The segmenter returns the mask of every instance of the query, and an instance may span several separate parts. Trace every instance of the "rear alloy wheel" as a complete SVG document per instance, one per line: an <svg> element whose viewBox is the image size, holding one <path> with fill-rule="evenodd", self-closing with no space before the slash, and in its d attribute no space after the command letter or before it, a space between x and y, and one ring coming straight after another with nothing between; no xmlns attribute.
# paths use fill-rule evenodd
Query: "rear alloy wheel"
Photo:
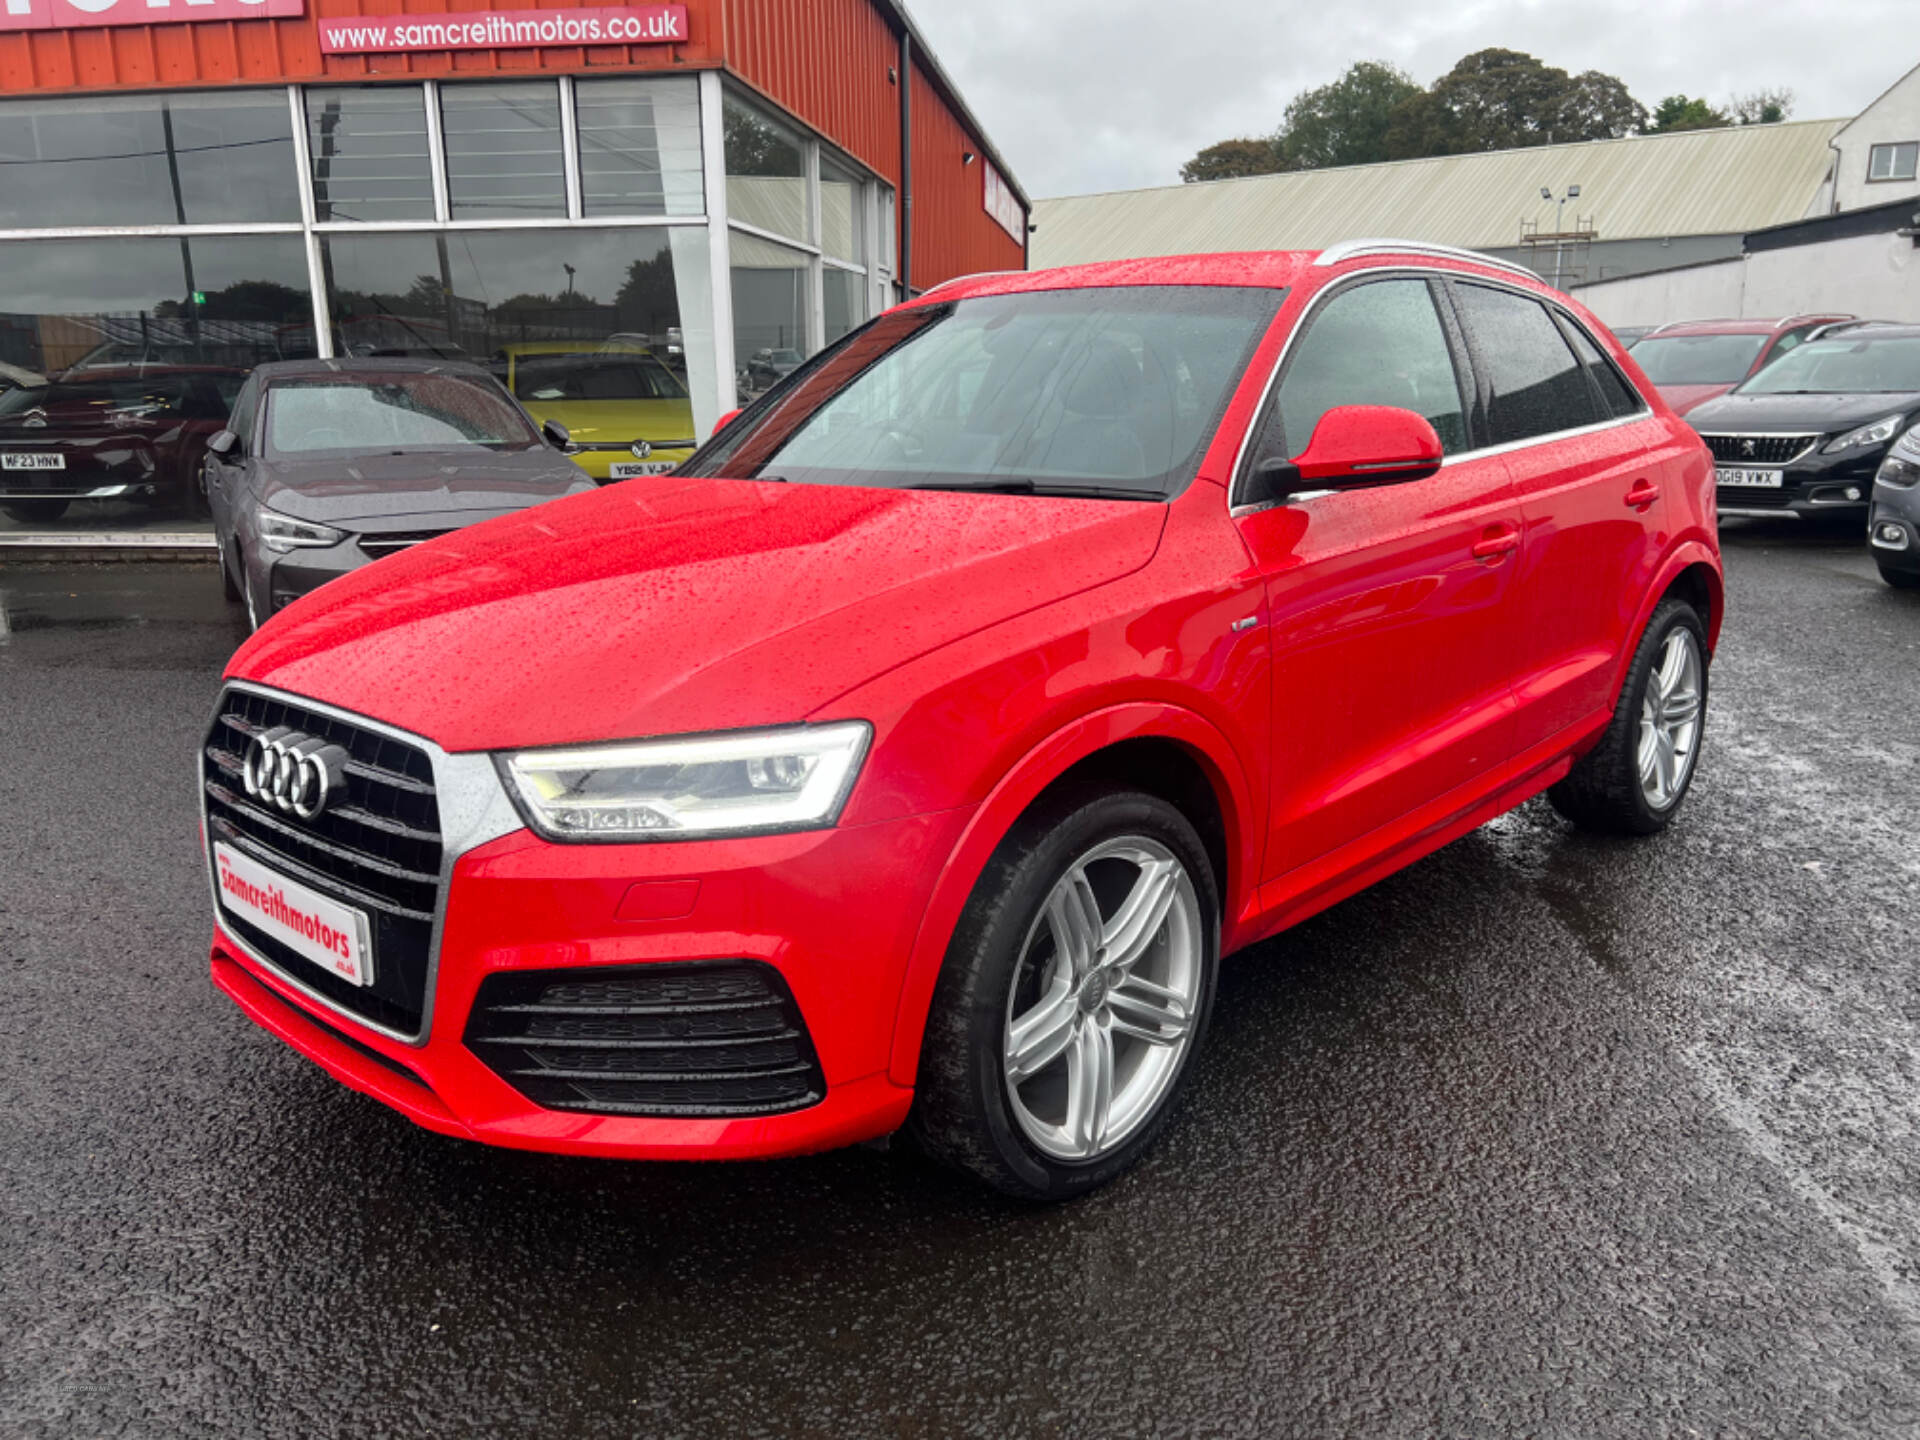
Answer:
<svg viewBox="0 0 1920 1440"><path fill-rule="evenodd" d="M29 524L47 524L58 520L67 512L70 502L62 499L29 499L0 503L0 511L18 523Z"/></svg>
<svg viewBox="0 0 1920 1440"><path fill-rule="evenodd" d="M1155 796L1110 791L1044 817L1011 836L983 876L949 950L923 1051L913 1130L922 1147L1010 1194L1037 1199L1066 1198L1112 1179L1142 1154L1166 1118L1205 1030L1217 967L1218 905L1205 849L1180 811Z"/></svg>
<svg viewBox="0 0 1920 1440"><path fill-rule="evenodd" d="M1597 747L1576 764L1569 776L1548 791L1551 804L1580 827L1604 833L1648 835L1664 829L1681 807L1693 778L1703 737L1708 689L1705 631L1697 612L1685 601L1669 598L1658 607L1637 649L1614 716Z"/></svg>

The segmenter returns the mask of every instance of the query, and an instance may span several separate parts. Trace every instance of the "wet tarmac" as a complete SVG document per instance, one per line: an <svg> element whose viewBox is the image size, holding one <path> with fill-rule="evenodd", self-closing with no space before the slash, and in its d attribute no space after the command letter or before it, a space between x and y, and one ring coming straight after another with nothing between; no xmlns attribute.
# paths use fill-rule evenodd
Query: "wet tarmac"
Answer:
<svg viewBox="0 0 1920 1440"><path fill-rule="evenodd" d="M205 979L208 894L195 856L192 754L238 627L210 566L0 568L0 1408L0 1435L465 1436L1913 1436L1920 1424L1920 597L1884 589L1859 545L1729 527L1731 614L1714 684L1704 767L1682 824L1651 844L1590 841L1535 803L1225 968L1217 1021L1189 1103L1151 1159L1111 1188L1067 1209L1018 1208L896 1154L867 1149L778 1164L667 1168L520 1156L433 1136L343 1088L246 1021Z"/></svg>

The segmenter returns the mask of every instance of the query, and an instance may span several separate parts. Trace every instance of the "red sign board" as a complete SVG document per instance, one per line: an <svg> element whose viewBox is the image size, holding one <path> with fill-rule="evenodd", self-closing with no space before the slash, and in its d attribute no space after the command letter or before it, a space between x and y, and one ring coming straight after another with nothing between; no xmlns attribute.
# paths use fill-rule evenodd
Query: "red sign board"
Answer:
<svg viewBox="0 0 1920 1440"><path fill-rule="evenodd" d="M297 18L305 13L304 0L0 0L0 32L31 30L60 30L187 21L223 21L264 18Z"/></svg>
<svg viewBox="0 0 1920 1440"><path fill-rule="evenodd" d="M393 53L596 45L684 44L690 37L685 5L651 5L625 7L604 6L557 10L511 10L432 15L423 13L318 18L317 25L322 54Z"/></svg>

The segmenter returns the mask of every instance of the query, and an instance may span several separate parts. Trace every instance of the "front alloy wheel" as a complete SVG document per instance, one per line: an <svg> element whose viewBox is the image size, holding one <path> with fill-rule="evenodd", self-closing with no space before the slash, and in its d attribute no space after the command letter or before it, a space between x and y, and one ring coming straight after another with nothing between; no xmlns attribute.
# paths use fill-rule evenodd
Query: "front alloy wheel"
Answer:
<svg viewBox="0 0 1920 1440"><path fill-rule="evenodd" d="M1011 832L982 875L949 947L929 1016L909 1133L923 1149L1010 1194L1033 1199L1062 1199L1102 1184L1139 1159L1165 1122L1204 1037L1217 967L1220 909L1211 861L1193 826L1181 811L1160 797L1119 789L1083 789L1046 803Z"/></svg>
<svg viewBox="0 0 1920 1440"><path fill-rule="evenodd" d="M1008 997L1004 1068L1013 1114L1035 1148L1056 1159L1088 1162L1113 1151L1155 1111L1178 1075L1191 1035L1204 952L1199 906L1190 877L1170 849L1146 836L1130 836L1101 843L1072 864L1054 887L1027 937Z"/></svg>

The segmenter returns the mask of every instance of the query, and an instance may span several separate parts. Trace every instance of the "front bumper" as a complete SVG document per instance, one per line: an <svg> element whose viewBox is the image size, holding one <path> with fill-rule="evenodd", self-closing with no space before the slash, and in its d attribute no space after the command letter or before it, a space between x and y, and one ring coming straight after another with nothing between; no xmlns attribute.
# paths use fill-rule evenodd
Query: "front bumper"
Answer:
<svg viewBox="0 0 1920 1440"><path fill-rule="evenodd" d="M888 1133L904 1121L913 1094L886 1075L905 967L936 877L963 830L969 812L954 811L867 826L778 836L618 846L553 845L522 829L471 851L457 862L445 894L428 1032L416 1046L371 1029L314 998L217 924L212 945L212 978L251 1018L345 1082L435 1131L517 1148L631 1158L737 1158L778 1156L831 1148ZM674 1117L594 1114L536 1106L485 1063L465 1041L477 993L487 977L515 971L579 971L583 980L609 967L721 959L761 961L779 971L800 1010L826 1082L825 1099L805 1109L743 1117Z"/></svg>
<svg viewBox="0 0 1920 1440"><path fill-rule="evenodd" d="M1882 569L1920 574L1920 487L1897 488L1883 484L1876 486L1867 528L1868 538L1876 561Z"/></svg>
<svg viewBox="0 0 1920 1440"><path fill-rule="evenodd" d="M1882 446L1870 451L1829 456L1816 449L1798 462L1783 469L1779 488L1720 486L1716 489L1717 510L1722 517L1748 518L1849 519L1864 521L1871 503L1875 474L1888 447Z"/></svg>

